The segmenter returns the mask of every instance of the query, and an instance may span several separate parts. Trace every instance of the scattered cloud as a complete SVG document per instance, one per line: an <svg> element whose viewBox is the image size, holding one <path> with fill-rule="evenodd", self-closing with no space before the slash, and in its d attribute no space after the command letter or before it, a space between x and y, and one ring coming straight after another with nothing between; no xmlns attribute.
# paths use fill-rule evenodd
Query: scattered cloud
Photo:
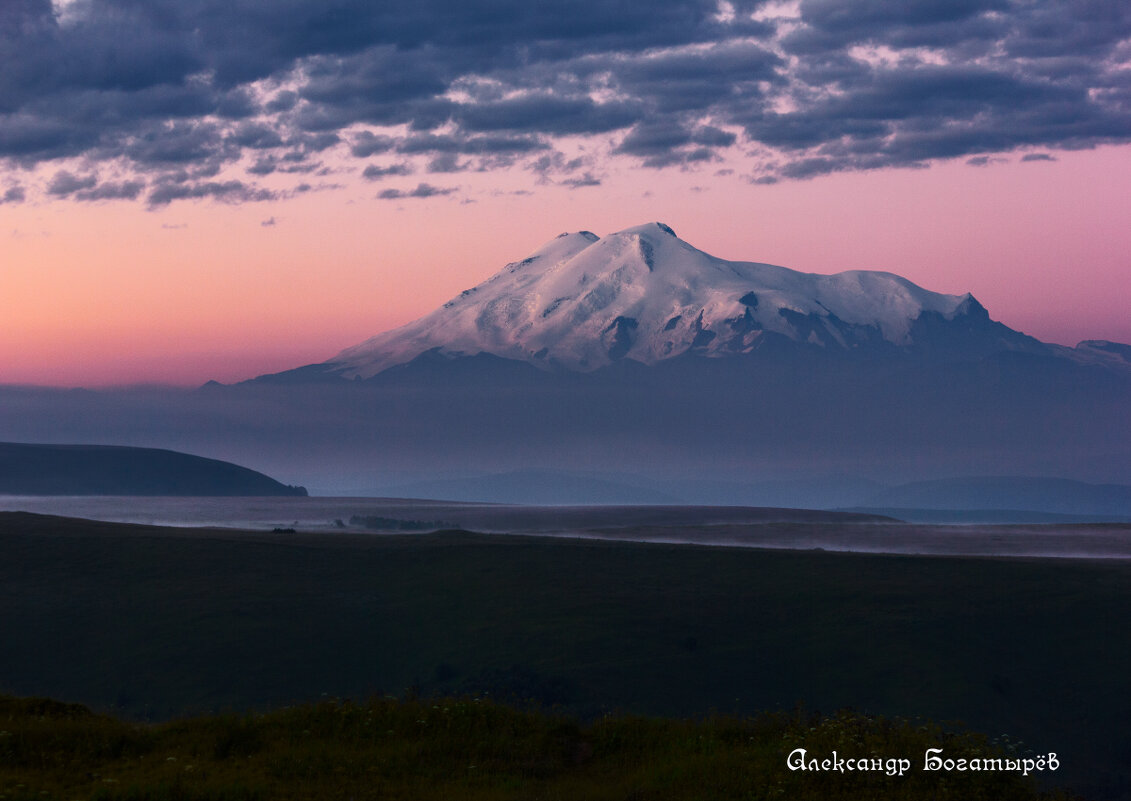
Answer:
<svg viewBox="0 0 1131 801"><path fill-rule="evenodd" d="M592 187L601 185L601 180L595 177L591 173L587 172L581 176L567 179L560 182L571 189L575 189L588 187Z"/></svg>
<svg viewBox="0 0 1131 801"><path fill-rule="evenodd" d="M423 182L418 184L416 188L408 191L392 188L381 191L376 197L380 199L428 198L453 194L457 190L454 188L439 188Z"/></svg>
<svg viewBox="0 0 1131 801"><path fill-rule="evenodd" d="M247 172L252 175L261 176L268 175L275 172L278 168L276 161L270 157L264 157L257 160L252 166L247 168Z"/></svg>
<svg viewBox="0 0 1131 801"><path fill-rule="evenodd" d="M360 158L364 158L391 150L396 145L396 140L390 136L378 136L369 131L362 131L354 138L350 149L353 156Z"/></svg>
<svg viewBox="0 0 1131 801"><path fill-rule="evenodd" d="M169 204L174 200L211 198L230 203L271 200L276 198L276 194L263 189L249 186L240 181L234 180L221 182L189 182L185 183L173 182L160 184L153 189L146 198L151 208Z"/></svg>
<svg viewBox="0 0 1131 801"><path fill-rule="evenodd" d="M80 178L67 171L59 171L54 176L47 188L48 194L63 197L70 195L80 190L93 188L97 183L97 178L93 175L88 175Z"/></svg>
<svg viewBox="0 0 1131 801"><path fill-rule="evenodd" d="M404 163L398 163L383 167L371 164L366 167L362 173L363 177L368 180L380 180L386 177L393 176L403 176L412 174L413 170L410 164Z"/></svg>
<svg viewBox="0 0 1131 801"><path fill-rule="evenodd" d="M428 164L428 172L433 173L452 173L466 171L469 167L471 162L465 161L461 161L456 153L450 152L446 152L435 156Z"/></svg>
<svg viewBox="0 0 1131 801"><path fill-rule="evenodd" d="M965 163L969 166L980 167L984 167L994 163L1002 163L1008 160L1003 158L998 158L982 155L984 156L978 156L967 159Z"/></svg>
<svg viewBox="0 0 1131 801"><path fill-rule="evenodd" d="M267 0L218 3L207 0L81 0L59 15L49 0L5 0L0 9L0 170L10 176L42 164L51 178L35 184L44 198L59 200L143 199L153 207L188 198L243 202L286 196L290 189L266 189L255 182L325 169L324 159L364 159L387 154L428 173L522 169L538 183L564 173L566 185L594 185L554 161L564 139L590 141L595 159L621 159L655 169L692 169L724 158L747 159L755 182L805 179L845 171L921 167L942 159L986 160L1015 151L1028 151L1021 161L1053 160L1055 151L1131 142L1131 82L1127 78L1131 4L1045 0L802 0L770 15L759 0L734 0L722 14L717 0L661 0L643 5L610 0L572 0L564 6L513 0L423 0L410 4L369 3L364 0L289 0L284 14ZM98 173L117 175L116 182L99 183Z"/></svg>
<svg viewBox="0 0 1131 801"><path fill-rule="evenodd" d="M106 182L84 189L75 192L73 196L75 200L88 201L113 200L135 200L140 196L145 187L143 181L124 181L120 182Z"/></svg>

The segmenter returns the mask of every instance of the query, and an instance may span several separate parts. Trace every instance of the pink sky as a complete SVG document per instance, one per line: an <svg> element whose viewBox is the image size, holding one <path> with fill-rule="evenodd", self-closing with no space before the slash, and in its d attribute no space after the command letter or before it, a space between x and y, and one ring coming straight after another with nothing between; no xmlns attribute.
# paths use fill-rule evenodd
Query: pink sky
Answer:
<svg viewBox="0 0 1131 801"><path fill-rule="evenodd" d="M1131 146L1054 153L1057 160L1021 163L1017 154L979 168L954 160L923 169L889 169L754 186L738 172L719 176L719 162L688 170L654 170L611 161L599 187L538 186L530 172L464 173L446 176L459 194L422 199L376 200L379 184L361 181L354 170L333 177L340 186L282 201L228 205L211 201L183 201L153 210L129 201L84 202L35 200L0 207L0 327L0 383L93 387L137 383L199 384L210 379L232 382L329 358L341 349L427 312L563 231L587 229L601 235L653 219L666 222L689 243L719 257L772 263L814 273L867 268L895 272L933 291L975 294L996 320L1046 341L1071 345L1088 338L1131 342Z"/></svg>

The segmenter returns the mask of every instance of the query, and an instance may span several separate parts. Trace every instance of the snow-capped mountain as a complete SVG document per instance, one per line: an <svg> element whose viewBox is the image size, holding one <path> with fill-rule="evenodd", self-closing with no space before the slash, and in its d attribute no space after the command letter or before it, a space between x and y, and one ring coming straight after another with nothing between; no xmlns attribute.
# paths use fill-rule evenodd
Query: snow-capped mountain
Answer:
<svg viewBox="0 0 1131 801"><path fill-rule="evenodd" d="M838 351L939 349L941 330L949 330L946 347L974 348L978 351L1043 349L1042 343L989 320L986 310L970 295L935 294L891 273L856 270L829 275L809 274L766 264L726 261L694 248L661 223L647 223L600 238L587 231L563 234L418 320L346 349L325 364L328 371L346 378L367 378L431 351L450 357L484 354L576 371L591 371L625 358L649 365L687 353L713 357L752 352L777 339Z"/></svg>
<svg viewBox="0 0 1131 801"><path fill-rule="evenodd" d="M995 321L971 295L939 295L889 273L858 271L819 276L768 265L717 259L683 242L667 227L654 222L601 237L585 232L563 235L412 323L347 349L330 360L228 386L210 383L193 395L208 414L175 412L179 444L217 436L217 452L258 465L269 450L281 461L272 470L286 476L296 458L309 460L328 476L322 486L344 486L343 464L355 475L386 475L372 486L403 486L414 481L547 470L642 475L719 487L839 474L895 483L967 475L1049 475L1105 483L1131 484L1131 346L1095 339L1070 348L1040 342ZM65 408L45 431L60 437L81 416ZM696 497L701 502L750 503L726 492Z"/></svg>

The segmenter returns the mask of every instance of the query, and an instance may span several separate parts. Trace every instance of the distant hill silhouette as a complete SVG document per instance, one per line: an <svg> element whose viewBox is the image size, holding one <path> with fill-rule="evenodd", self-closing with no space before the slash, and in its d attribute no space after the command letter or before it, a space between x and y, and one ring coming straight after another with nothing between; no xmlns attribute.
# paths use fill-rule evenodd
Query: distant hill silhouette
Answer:
<svg viewBox="0 0 1131 801"><path fill-rule="evenodd" d="M306 496L305 488L285 485L259 472L227 462L167 450L119 446L0 443L0 494L19 495L134 495L157 496Z"/></svg>
<svg viewBox="0 0 1131 801"><path fill-rule="evenodd" d="M1093 484L1059 478L1006 476L1002 477L970 477L914 482L889 488L872 497L866 505L870 507L967 510L1030 510L1036 512L1073 515L1112 515L1131 516L1131 486L1114 484Z"/></svg>

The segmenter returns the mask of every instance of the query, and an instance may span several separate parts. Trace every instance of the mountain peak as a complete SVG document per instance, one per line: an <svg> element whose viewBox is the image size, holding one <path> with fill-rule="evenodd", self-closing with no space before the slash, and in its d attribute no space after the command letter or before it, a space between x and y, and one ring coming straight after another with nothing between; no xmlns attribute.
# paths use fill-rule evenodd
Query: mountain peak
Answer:
<svg viewBox="0 0 1131 801"><path fill-rule="evenodd" d="M595 234L587 230L583 230L578 232L564 232L558 235L555 239L560 239L570 237L581 237L586 239L590 242L595 242L600 238Z"/></svg>
<svg viewBox="0 0 1131 801"><path fill-rule="evenodd" d="M985 308L972 294L968 292L961 296L961 301L952 313L952 317L964 315L968 315L988 318L988 312Z"/></svg>
<svg viewBox="0 0 1131 801"><path fill-rule="evenodd" d="M803 273L772 265L718 259L679 239L670 225L653 221L601 237L587 231L561 234L521 261L509 263L484 282L466 290L427 316L341 352L326 367L347 378L366 378L431 351L450 358L484 353L546 367L588 372L626 358L650 365L685 353L715 358L755 351L770 342L792 342L805 347L848 352L915 349L926 338L937 352L937 339L957 317L964 319L964 344L979 336L970 326L1000 326L993 336L1022 336L993 322L973 297L934 293L892 273L856 270L830 275Z"/></svg>
<svg viewBox="0 0 1131 801"><path fill-rule="evenodd" d="M673 229L668 225L664 223L656 221L643 224L627 228L611 236L624 235L631 235L644 236L662 234L678 239L678 237Z"/></svg>

